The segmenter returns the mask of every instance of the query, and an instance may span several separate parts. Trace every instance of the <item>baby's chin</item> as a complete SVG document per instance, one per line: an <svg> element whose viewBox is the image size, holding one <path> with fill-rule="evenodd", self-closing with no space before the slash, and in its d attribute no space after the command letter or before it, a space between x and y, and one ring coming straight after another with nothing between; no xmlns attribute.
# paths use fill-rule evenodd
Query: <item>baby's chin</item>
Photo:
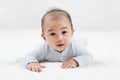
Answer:
<svg viewBox="0 0 120 80"><path fill-rule="evenodd" d="M62 53L60 52L64 51L64 48L60 48L55 46L51 46L51 48L57 52Z"/></svg>
<svg viewBox="0 0 120 80"><path fill-rule="evenodd" d="M60 51L56 50L57 52L61 53L65 50L58 50Z"/></svg>
<svg viewBox="0 0 120 80"><path fill-rule="evenodd" d="M63 52L65 48L61 49L55 49L57 52L62 53Z"/></svg>

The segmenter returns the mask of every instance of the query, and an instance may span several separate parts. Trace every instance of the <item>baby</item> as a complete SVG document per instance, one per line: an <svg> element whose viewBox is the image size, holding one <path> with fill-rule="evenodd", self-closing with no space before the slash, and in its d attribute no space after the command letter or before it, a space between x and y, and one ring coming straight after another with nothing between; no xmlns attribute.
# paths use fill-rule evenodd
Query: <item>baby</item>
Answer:
<svg viewBox="0 0 120 80"><path fill-rule="evenodd" d="M54 8L56 9L52 9L49 11L43 16L41 21L42 33L41 35L45 42L41 44L39 48L33 51L28 54L27 55L24 60L24 64L26 68L32 71L37 72L41 72L43 67L44 69L46 66L39 64L43 61L58 62L62 62L61 68L71 68L80 67L88 65L91 61L92 60L92 56L87 52L82 41L76 42L73 37L74 31L71 18L69 14L65 11L60 9Z"/></svg>

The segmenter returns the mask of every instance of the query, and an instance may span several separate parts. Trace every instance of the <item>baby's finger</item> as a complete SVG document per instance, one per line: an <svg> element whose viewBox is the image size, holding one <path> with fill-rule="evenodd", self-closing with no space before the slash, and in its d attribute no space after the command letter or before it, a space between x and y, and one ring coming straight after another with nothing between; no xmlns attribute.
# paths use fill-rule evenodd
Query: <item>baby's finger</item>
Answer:
<svg viewBox="0 0 120 80"><path fill-rule="evenodd" d="M42 71L41 68L36 68L36 72L41 72Z"/></svg>
<svg viewBox="0 0 120 80"><path fill-rule="evenodd" d="M43 65L39 66L42 68L46 68L47 67Z"/></svg>
<svg viewBox="0 0 120 80"><path fill-rule="evenodd" d="M34 67L35 70L33 71L37 72L41 72L42 70L41 71L41 66L40 65L38 66L34 66Z"/></svg>
<svg viewBox="0 0 120 80"><path fill-rule="evenodd" d="M28 65L27 68L28 69L32 71L32 67Z"/></svg>
<svg viewBox="0 0 120 80"><path fill-rule="evenodd" d="M36 68L33 67L31 71L32 71L36 72Z"/></svg>
<svg viewBox="0 0 120 80"><path fill-rule="evenodd" d="M67 68L65 69L70 68L71 68L71 65L67 64L64 68Z"/></svg>
<svg viewBox="0 0 120 80"><path fill-rule="evenodd" d="M68 69L69 68L74 68L74 66L73 65L69 65Z"/></svg>
<svg viewBox="0 0 120 80"><path fill-rule="evenodd" d="M67 68L69 66L67 64L63 64L62 67L63 68Z"/></svg>
<svg viewBox="0 0 120 80"><path fill-rule="evenodd" d="M39 68L38 67L34 67L33 66L32 71L37 72L39 72Z"/></svg>
<svg viewBox="0 0 120 80"><path fill-rule="evenodd" d="M65 63L63 63L61 67L64 68L65 67Z"/></svg>

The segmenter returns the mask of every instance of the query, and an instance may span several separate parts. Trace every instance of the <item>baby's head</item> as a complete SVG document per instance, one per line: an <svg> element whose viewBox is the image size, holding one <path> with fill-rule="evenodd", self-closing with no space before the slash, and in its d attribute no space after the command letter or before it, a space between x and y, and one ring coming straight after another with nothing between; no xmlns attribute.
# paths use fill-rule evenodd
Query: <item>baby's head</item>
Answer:
<svg viewBox="0 0 120 80"><path fill-rule="evenodd" d="M42 36L43 38L49 45L51 47L55 50L59 52L61 52L70 45L74 30L73 28L72 21L70 16L66 11L59 9L53 9L49 11L43 16L41 23L42 31Z"/></svg>

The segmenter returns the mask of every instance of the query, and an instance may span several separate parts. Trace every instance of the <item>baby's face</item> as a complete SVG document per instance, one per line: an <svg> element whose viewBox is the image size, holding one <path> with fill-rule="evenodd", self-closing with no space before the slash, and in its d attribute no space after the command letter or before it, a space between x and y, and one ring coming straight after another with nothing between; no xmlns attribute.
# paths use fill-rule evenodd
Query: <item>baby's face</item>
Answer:
<svg viewBox="0 0 120 80"><path fill-rule="evenodd" d="M53 20L49 17L45 20L43 29L44 31L42 35L42 36L44 39L49 45L51 47L55 50L59 52L62 52L65 48L69 46L71 42L71 39L73 35L74 30L72 28L71 30L71 25L68 19L64 17L60 19L54 20Z"/></svg>

